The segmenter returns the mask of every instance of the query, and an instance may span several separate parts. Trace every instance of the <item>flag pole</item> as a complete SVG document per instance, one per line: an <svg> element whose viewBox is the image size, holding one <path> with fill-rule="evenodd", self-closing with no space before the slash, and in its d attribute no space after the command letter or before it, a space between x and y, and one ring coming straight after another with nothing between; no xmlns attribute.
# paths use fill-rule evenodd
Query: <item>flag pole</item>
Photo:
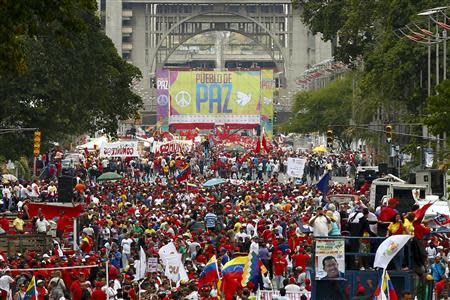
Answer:
<svg viewBox="0 0 450 300"><path fill-rule="evenodd" d="M36 278L33 274L34 282L34 287L35 295L36 299L38 299L38 295L37 286Z"/></svg>

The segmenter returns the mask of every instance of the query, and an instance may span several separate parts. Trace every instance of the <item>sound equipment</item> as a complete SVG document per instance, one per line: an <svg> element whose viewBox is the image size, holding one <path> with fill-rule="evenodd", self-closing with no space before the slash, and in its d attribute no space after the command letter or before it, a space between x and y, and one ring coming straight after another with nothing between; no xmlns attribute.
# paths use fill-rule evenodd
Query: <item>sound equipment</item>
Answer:
<svg viewBox="0 0 450 300"><path fill-rule="evenodd" d="M64 175L58 178L58 202L69 203L73 202L72 201L75 184L75 180L73 176L70 176Z"/></svg>
<svg viewBox="0 0 450 300"><path fill-rule="evenodd" d="M387 175L388 173L388 164L386 163L381 163L379 164L378 165L378 170L379 174L382 174Z"/></svg>

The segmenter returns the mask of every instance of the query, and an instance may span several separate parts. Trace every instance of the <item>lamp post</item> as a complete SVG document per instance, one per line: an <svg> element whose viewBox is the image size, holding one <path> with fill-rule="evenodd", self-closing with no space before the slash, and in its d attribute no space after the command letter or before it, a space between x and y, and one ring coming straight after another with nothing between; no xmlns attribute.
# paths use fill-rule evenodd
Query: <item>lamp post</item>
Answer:
<svg viewBox="0 0 450 300"><path fill-rule="evenodd" d="M417 15L427 17L427 30L421 24L415 23L411 23L402 28L394 30L394 34L400 38L405 37L411 41L419 44L426 45L428 50L427 57L427 96L431 97L431 56L432 46L435 45L436 60L435 64L436 68L435 87L440 83L440 53L439 46L442 42L443 56L442 60L443 74L442 79L447 80L447 41L448 39L447 30L450 30L450 24L446 24L450 18L445 12L450 6L443 6L429 9L419 13ZM423 125L422 135L429 137L428 129ZM439 150L440 144L439 136L437 136L436 143L436 150ZM431 148L431 139L428 137L428 147ZM446 134L444 133L443 139L445 146ZM420 109L420 115L422 115L422 109ZM433 32L433 27L435 28L435 32ZM439 19L442 18L442 23ZM442 29L442 35L440 32Z"/></svg>

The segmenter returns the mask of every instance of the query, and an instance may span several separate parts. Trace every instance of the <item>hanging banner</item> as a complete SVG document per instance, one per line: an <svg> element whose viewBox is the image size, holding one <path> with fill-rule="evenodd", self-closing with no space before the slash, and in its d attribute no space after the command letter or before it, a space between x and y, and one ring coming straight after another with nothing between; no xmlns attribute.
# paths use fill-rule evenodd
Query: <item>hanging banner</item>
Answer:
<svg viewBox="0 0 450 300"><path fill-rule="evenodd" d="M260 102L261 90L261 75L260 71L178 71L170 70L170 86L169 90L170 100L170 124L214 124L218 125L223 124L260 124L260 116L261 106Z"/></svg>
<svg viewBox="0 0 450 300"><path fill-rule="evenodd" d="M273 134L273 120L274 112L273 114L274 109L273 102L274 96L275 82L273 76L273 70L269 69L265 69L261 71L261 125L265 132L267 138L272 140Z"/></svg>
<svg viewBox="0 0 450 300"><path fill-rule="evenodd" d="M163 131L169 131L169 106L170 102L169 89L169 70L165 69L160 69L156 71L156 93L157 91L156 100L157 124L157 128Z"/></svg>
<svg viewBox="0 0 450 300"><path fill-rule="evenodd" d="M157 155L163 153L163 154L170 153L186 153L191 151L193 145L193 141L191 140L173 140L175 141L165 142L154 142L153 145L152 152L156 154Z"/></svg>
<svg viewBox="0 0 450 300"><path fill-rule="evenodd" d="M119 141L121 142L107 143L103 143L100 150L100 157L112 158L113 157L139 157L138 147L138 143L134 141Z"/></svg>
<svg viewBox="0 0 450 300"><path fill-rule="evenodd" d="M289 157L287 163L287 175L291 177L298 178L302 178L303 176L304 171L306 163L306 159L302 158L297 158Z"/></svg>
<svg viewBox="0 0 450 300"><path fill-rule="evenodd" d="M345 244L344 239L315 239L315 280L344 280L345 266Z"/></svg>

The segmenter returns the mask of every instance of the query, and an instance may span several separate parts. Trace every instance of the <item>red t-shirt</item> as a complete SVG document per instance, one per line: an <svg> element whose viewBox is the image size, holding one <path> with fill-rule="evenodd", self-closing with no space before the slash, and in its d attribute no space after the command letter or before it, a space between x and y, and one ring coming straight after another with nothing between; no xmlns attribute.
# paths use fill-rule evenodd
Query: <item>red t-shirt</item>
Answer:
<svg viewBox="0 0 450 300"><path fill-rule="evenodd" d="M274 274L278 276L279 276L283 275L287 267L287 262L285 258L280 258L282 259L276 258L273 261Z"/></svg>
<svg viewBox="0 0 450 300"><path fill-rule="evenodd" d="M72 297L73 300L81 300L82 294L81 284L80 284L79 280L77 280L73 282L70 288L70 290Z"/></svg>
<svg viewBox="0 0 450 300"><path fill-rule="evenodd" d="M91 300L105 300L107 299L107 295L106 294L103 290L99 288L96 288L92 291Z"/></svg>
<svg viewBox="0 0 450 300"><path fill-rule="evenodd" d="M294 254L292 257L292 259L294 267L302 267L304 271L305 269L306 271L307 262L309 261L310 257L309 255L305 254L297 253L299 254Z"/></svg>

